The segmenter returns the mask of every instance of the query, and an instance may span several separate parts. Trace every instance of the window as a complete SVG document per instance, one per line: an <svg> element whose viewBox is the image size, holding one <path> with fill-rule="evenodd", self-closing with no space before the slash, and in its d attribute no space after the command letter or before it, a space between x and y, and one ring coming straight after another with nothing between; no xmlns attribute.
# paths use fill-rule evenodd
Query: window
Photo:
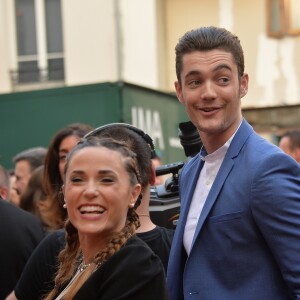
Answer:
<svg viewBox="0 0 300 300"><path fill-rule="evenodd" d="M267 0L267 27L268 35L272 37L281 37L289 35L300 35L300 0Z"/></svg>
<svg viewBox="0 0 300 300"><path fill-rule="evenodd" d="M16 40L17 62L15 68L12 73L12 78L15 84L19 84L39 82L60 81L64 80L64 67L63 46L62 29L61 0L15 0L15 4Z"/></svg>

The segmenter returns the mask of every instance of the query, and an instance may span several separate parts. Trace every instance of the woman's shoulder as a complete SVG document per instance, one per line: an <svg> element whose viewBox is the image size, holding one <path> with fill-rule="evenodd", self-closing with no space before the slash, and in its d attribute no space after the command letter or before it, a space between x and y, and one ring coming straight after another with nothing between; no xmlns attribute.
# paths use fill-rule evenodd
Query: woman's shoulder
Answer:
<svg viewBox="0 0 300 300"><path fill-rule="evenodd" d="M118 269L124 267L124 264L129 264L131 270L143 268L142 269L154 270L152 271L155 273L162 271L163 267L159 258L151 249L147 244L135 235L128 240L126 244L109 259L105 264L107 264L114 268ZM120 266L120 261L123 263Z"/></svg>
<svg viewBox="0 0 300 300"><path fill-rule="evenodd" d="M133 235L122 248L119 252L122 254L123 251L127 256L128 254L133 255L137 255L140 253L142 253L141 257L142 256L152 256L153 254L153 252L149 247L146 242L145 242L136 235Z"/></svg>

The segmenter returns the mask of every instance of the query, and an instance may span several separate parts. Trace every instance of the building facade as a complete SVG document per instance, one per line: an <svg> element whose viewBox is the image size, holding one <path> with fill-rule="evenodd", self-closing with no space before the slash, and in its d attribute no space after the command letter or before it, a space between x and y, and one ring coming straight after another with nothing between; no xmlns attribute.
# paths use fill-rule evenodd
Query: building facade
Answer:
<svg viewBox="0 0 300 300"><path fill-rule="evenodd" d="M227 28L239 36L245 52L245 69L250 78L248 95L242 100L243 108L254 114L256 108L268 108L271 113L273 107L289 107L300 116L300 1L286 0L143 0L89 0L84 2L80 0L0 0L0 94L4 94L41 89L86 85L107 82L126 82L148 88L174 94L175 68L175 57L174 48L180 36L192 28L214 25ZM279 127L273 123L260 130L273 134L285 128L284 124ZM296 128L300 124L292 124Z"/></svg>

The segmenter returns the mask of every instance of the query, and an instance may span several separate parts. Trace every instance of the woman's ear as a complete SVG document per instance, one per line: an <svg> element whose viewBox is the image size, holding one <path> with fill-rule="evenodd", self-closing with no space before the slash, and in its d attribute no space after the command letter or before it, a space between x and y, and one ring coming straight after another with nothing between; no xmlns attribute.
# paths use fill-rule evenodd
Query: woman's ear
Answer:
<svg viewBox="0 0 300 300"><path fill-rule="evenodd" d="M61 191L64 196L65 193L65 187L64 183L61 187Z"/></svg>
<svg viewBox="0 0 300 300"><path fill-rule="evenodd" d="M137 183L133 189L133 194L132 192L133 199L134 200L130 202L135 204L135 202L136 202L138 198L141 193L142 187L141 189L141 184L138 183L138 185Z"/></svg>

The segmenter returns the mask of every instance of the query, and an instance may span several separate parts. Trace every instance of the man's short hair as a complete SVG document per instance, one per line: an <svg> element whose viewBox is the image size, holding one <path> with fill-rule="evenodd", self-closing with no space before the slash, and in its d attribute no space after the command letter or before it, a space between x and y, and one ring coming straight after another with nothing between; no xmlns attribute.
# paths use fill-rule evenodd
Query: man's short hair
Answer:
<svg viewBox="0 0 300 300"><path fill-rule="evenodd" d="M17 154L13 159L13 161L15 164L20 161L24 160L28 162L29 163L31 172L38 167L44 164L45 157L47 152L47 149L43 147L34 147L36 148L31 148L23 151Z"/></svg>
<svg viewBox="0 0 300 300"><path fill-rule="evenodd" d="M291 131L287 131L281 136L281 140L283 137L287 137L289 138L290 150L292 151L298 148L300 148L300 130L289 130Z"/></svg>

